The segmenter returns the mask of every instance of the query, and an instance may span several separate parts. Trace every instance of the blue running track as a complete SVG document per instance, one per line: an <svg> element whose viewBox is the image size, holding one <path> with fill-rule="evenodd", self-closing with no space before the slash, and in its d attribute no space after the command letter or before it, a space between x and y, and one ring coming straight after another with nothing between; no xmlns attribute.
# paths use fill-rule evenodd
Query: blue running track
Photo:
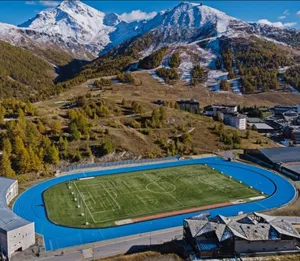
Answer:
<svg viewBox="0 0 300 261"><path fill-rule="evenodd" d="M296 191L294 187L289 181L278 175L267 170L244 164L235 162L228 162L216 157L210 158L196 159L137 166L114 169L110 169L86 173L81 173L59 177L48 180L29 189L19 196L13 207L13 211L23 218L29 221L35 222L35 232L44 236L45 246L47 251L83 244L126 236L178 226L182 225L183 219L201 213L197 212L169 217L121 226L96 229L70 228L53 224L47 218L43 204L42 193L50 187L59 183L69 180L83 177L114 174L128 172L167 167L179 166L191 164L205 164L218 170L262 192L269 197L258 201L208 210L212 215L221 214L225 216L237 215L241 211L247 213L267 210L280 207L287 204L293 200L296 195Z"/></svg>

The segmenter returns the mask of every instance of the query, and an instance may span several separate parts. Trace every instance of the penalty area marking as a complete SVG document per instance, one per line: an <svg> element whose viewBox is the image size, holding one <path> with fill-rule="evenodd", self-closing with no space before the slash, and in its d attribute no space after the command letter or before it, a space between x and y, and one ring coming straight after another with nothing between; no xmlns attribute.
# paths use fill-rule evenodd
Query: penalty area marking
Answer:
<svg viewBox="0 0 300 261"><path fill-rule="evenodd" d="M101 182L102 189L103 188L110 197L114 202L116 205L118 209L122 209L121 208L117 201L116 200L109 192ZM116 192L115 195L117 195Z"/></svg>
<svg viewBox="0 0 300 261"><path fill-rule="evenodd" d="M91 198L94 203L95 205L96 203L96 202L93 197L91 193L89 191L88 194L89 194Z"/></svg>
<svg viewBox="0 0 300 261"><path fill-rule="evenodd" d="M97 223L94 218L91 212L84 199L82 198L83 199L83 203L84 203L90 215L94 222L95 223ZM77 186L76 187L76 183L74 181L74 186L75 186L80 196L82 197L82 195Z"/></svg>

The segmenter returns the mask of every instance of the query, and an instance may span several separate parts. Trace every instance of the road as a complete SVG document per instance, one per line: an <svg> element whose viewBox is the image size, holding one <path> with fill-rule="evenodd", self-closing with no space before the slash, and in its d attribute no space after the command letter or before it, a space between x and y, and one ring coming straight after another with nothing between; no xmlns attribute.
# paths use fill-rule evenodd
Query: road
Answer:
<svg viewBox="0 0 300 261"><path fill-rule="evenodd" d="M179 227L147 233L137 235L113 240L109 240L104 242L95 243L94 250L94 258L102 258L116 255L120 254L125 253L133 247L142 246L147 246L159 244L170 241L174 239L182 239L183 234L182 233L183 229L181 225L180 227ZM31 260L56 261L72 261L93 260L93 257L85 259L83 255L81 250L75 250L70 252L65 251L65 255L59 255L59 251L57 252L57 256L43 257L36 259ZM92 246L90 246L91 253L93 253Z"/></svg>

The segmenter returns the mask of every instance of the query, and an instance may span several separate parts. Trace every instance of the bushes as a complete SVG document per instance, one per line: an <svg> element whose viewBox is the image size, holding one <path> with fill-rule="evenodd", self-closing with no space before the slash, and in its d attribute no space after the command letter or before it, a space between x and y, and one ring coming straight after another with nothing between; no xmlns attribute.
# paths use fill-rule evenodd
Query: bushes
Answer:
<svg viewBox="0 0 300 261"><path fill-rule="evenodd" d="M173 68L178 68L180 64L180 57L178 52L174 52L176 53L173 53L168 62L170 67Z"/></svg>
<svg viewBox="0 0 300 261"><path fill-rule="evenodd" d="M134 84L135 82L134 77L129 73L118 73L117 76L117 80L122 83Z"/></svg>
<svg viewBox="0 0 300 261"><path fill-rule="evenodd" d="M160 68L156 70L157 75L162 78L163 78L166 83L173 83L171 82L175 81L179 79L179 76L176 70L174 69L164 68Z"/></svg>
<svg viewBox="0 0 300 261"><path fill-rule="evenodd" d="M100 57L95 60L89 64L83 67L82 71L74 78L73 79L62 84L63 85L67 87L73 86L79 83L81 83L87 80L88 79L106 76L110 76L115 75L125 70L133 61L132 57L126 56L121 56L123 57L118 57L114 58L110 57Z"/></svg>
<svg viewBox="0 0 300 261"><path fill-rule="evenodd" d="M191 85L195 86L196 85L203 82L205 79L205 73L203 68L199 65L195 65L192 70L191 73Z"/></svg>
<svg viewBox="0 0 300 261"><path fill-rule="evenodd" d="M100 78L100 79L95 81L94 84L94 85L96 88L100 88L104 86L111 86L112 84L112 80L110 79Z"/></svg>
<svg viewBox="0 0 300 261"><path fill-rule="evenodd" d="M294 66L296 67L292 67L287 70L284 76L284 80L289 84L296 89L300 91L300 66Z"/></svg>
<svg viewBox="0 0 300 261"><path fill-rule="evenodd" d="M223 123L222 123L218 125L216 124L214 128L214 132L218 135L219 135L219 140L229 147L229 149L234 148L239 148L241 143L241 138L236 130L230 130L226 129L226 131Z"/></svg>
<svg viewBox="0 0 300 261"><path fill-rule="evenodd" d="M226 80L222 79L220 83L220 89L223 91L230 91L230 87L231 89L229 82Z"/></svg>
<svg viewBox="0 0 300 261"><path fill-rule="evenodd" d="M144 69L153 69L157 67L161 64L162 60L165 55L166 52L168 48L166 47L162 47L162 48L154 52L150 55L146 57L139 61L138 67Z"/></svg>

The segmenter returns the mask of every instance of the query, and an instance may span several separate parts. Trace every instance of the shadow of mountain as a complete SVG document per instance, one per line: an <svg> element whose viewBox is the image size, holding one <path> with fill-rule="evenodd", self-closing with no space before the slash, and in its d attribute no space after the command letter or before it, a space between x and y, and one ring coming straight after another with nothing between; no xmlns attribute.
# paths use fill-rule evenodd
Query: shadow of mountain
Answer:
<svg viewBox="0 0 300 261"><path fill-rule="evenodd" d="M91 62L86 60L73 59L72 61L67 64L63 66L56 67L56 72L58 75L58 76L55 80L56 83L61 82L68 80L72 78L78 74L83 67L89 63Z"/></svg>

